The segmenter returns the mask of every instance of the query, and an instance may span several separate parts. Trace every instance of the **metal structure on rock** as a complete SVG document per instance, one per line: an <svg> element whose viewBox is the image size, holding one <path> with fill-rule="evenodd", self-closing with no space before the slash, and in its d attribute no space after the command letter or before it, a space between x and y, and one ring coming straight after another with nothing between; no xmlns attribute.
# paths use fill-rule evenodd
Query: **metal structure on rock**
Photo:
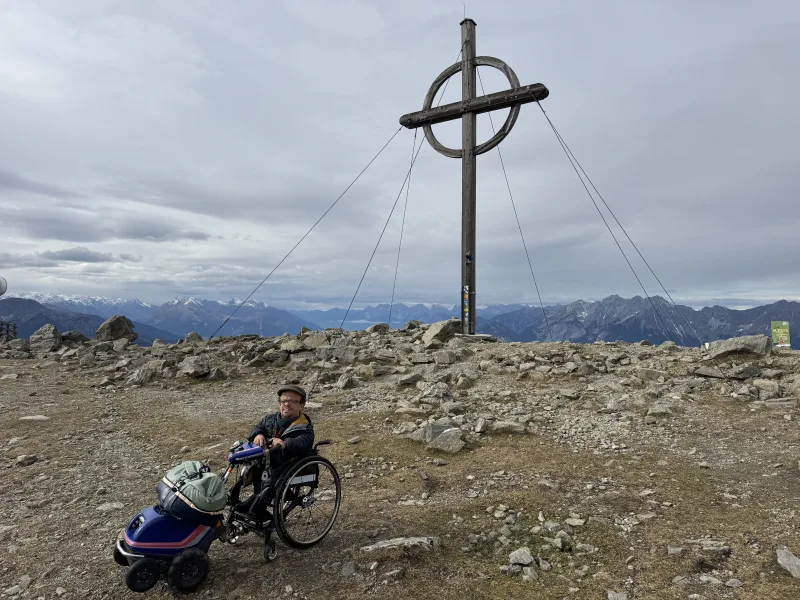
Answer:
<svg viewBox="0 0 800 600"><path fill-rule="evenodd" d="M7 339L12 339L16 338L17 332L17 326L16 324L4 321L0 321L0 338ZM0 296L4 295L7 290L7 281L2 277L0 277Z"/></svg>
<svg viewBox="0 0 800 600"><path fill-rule="evenodd" d="M462 159L462 203L461 318L463 334L475 334L476 316L476 272L475 267L476 247L476 157L496 147L510 132L518 117L521 104L542 100L548 97L549 92L543 84L521 86L515 72L503 61L492 57L475 55L475 33L476 23L471 19L465 19L461 22L462 60L445 69L434 81L427 93L422 110L402 116L399 121L401 125L410 129L422 127L429 144L440 153L448 157ZM504 91L476 98L476 70L478 66L488 66L498 69L506 75L511 88ZM494 136L486 142L476 145L475 135L477 114L510 107L510 112L504 124ZM432 130L432 124L453 120L462 119L462 149L447 148L437 140ZM462 101L431 109L436 94L444 83L461 70L462 75Z"/></svg>

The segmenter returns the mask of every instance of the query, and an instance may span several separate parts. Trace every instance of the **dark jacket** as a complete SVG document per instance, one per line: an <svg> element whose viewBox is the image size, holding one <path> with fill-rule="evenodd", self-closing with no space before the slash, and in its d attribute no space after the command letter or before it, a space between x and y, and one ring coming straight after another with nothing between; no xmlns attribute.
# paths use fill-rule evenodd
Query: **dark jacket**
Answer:
<svg viewBox="0 0 800 600"><path fill-rule="evenodd" d="M258 434L262 434L268 440L274 437L282 439L287 445L284 449L276 448L270 449L271 459L278 458L275 454L280 453L280 459L285 460L305 455L312 449L314 441L314 431L312 422L307 415L302 414L287 426L283 428L280 427L281 417L279 412L265 416L253 429L248 439L251 443Z"/></svg>

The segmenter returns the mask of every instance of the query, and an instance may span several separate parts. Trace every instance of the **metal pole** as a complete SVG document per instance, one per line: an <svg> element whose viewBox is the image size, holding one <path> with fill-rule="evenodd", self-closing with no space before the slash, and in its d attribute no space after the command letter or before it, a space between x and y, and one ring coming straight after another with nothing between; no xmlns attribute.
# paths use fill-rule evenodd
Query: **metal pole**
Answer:
<svg viewBox="0 0 800 600"><path fill-rule="evenodd" d="M470 112L462 115L462 271L461 308L462 334L474 334L476 318L475 309L475 283L476 197L476 157L474 153L476 126L476 113ZM465 19L461 22L462 52L462 99L466 101L474 99L476 95L475 36L476 23L471 19Z"/></svg>

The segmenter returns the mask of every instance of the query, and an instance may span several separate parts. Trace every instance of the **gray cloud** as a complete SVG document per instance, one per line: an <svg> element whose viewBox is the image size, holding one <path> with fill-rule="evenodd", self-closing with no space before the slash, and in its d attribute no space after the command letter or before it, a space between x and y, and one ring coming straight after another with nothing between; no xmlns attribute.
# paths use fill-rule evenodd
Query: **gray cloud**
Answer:
<svg viewBox="0 0 800 600"><path fill-rule="evenodd" d="M82 195L76 192L56 186L32 180L17 174L2 170L0 170L0 190L6 191L25 192L60 199L80 198Z"/></svg>
<svg viewBox="0 0 800 600"><path fill-rule="evenodd" d="M155 242L182 240L202 241L210 238L210 233L194 230L184 230L178 229L173 225L156 221L151 219L133 218L127 218L116 224L112 229L113 237L125 239L137 239Z"/></svg>
<svg viewBox="0 0 800 600"><path fill-rule="evenodd" d="M40 258L34 255L20 255L2 252L4 253L0 253L0 267L9 269L23 267L32 267L51 266L56 263L53 261Z"/></svg>
<svg viewBox="0 0 800 600"><path fill-rule="evenodd" d="M0 253L0 267L9 268L32 267L41 267L46 268L59 266L65 263L84 263L88 264L138 262L138 258L124 253L117 256L109 252L100 252L91 250L85 247L74 247L58 250L51 250L28 254ZM93 267L98 269L102 267Z"/></svg>
<svg viewBox="0 0 800 600"><path fill-rule="evenodd" d="M103 242L111 240L141 240L155 242L186 240L202 241L210 238L210 234L198 229L188 229L154 214L145 217L119 211L110 210L106 213L85 209L67 208L50 206L46 208L29 207L5 209L3 213L4 224L11 230L23 233L26 239L35 240L57 240L71 242Z"/></svg>
<svg viewBox="0 0 800 600"><path fill-rule="evenodd" d="M90 250L85 247L75 247L56 251L46 251L39 253L39 256L45 259L56 261L83 262L90 263L113 262L117 260L110 252L99 252Z"/></svg>
<svg viewBox="0 0 800 600"><path fill-rule="evenodd" d="M438 0L352 5L284 1L205 5L122 1L110 8L76 0L42 9L32 2L0 10L0 191L3 199L2 262L13 263L16 289L137 296L157 302L179 293L221 298L247 295L294 245L396 129L399 115L419 109L430 82L458 55L462 6ZM795 148L800 123L795 105L800 67L800 4L777 0L771 12L745 0L732 0L721 13L715 3L546 2L502 1L468 8L477 22L478 53L506 59L524 83L545 82L552 94L542 105L674 298L721 300L731 305L800 297L798 255ZM544 302L642 293L539 109L530 103L500 149ZM404 130L256 295L259 300L286 305L349 302L408 168L413 133ZM424 147L413 173L397 285L398 298L409 301L458 303L461 211L461 164ZM478 302L537 301L497 152L478 159ZM387 301L391 295L401 215L394 215L356 302ZM621 242L651 294L661 289L623 236ZM456 121L434 128L444 144L459 147L460 125ZM501 73L480 69L487 93L506 86ZM72 262L62 245L84 247L88 261ZM479 140L492 135L487 115L479 116ZM461 86L453 79L443 102L458 101Z"/></svg>
<svg viewBox="0 0 800 600"><path fill-rule="evenodd" d="M320 181L311 176L302 177L288 176L278 181L266 181L252 184L259 189L245 193L232 187L228 192L213 182L205 185L168 177L135 181L121 181L96 187L95 192L151 208L166 207L187 212L201 224L206 216L216 219L267 223L271 226L288 226L307 229L327 210L346 188L349 181L332 188L330 181ZM385 205L390 206L398 194L408 168L400 165L393 179L382 184L370 180L357 182L326 217L323 227L334 227L354 229L375 227L382 218L378 209ZM358 174L346 174L351 178Z"/></svg>

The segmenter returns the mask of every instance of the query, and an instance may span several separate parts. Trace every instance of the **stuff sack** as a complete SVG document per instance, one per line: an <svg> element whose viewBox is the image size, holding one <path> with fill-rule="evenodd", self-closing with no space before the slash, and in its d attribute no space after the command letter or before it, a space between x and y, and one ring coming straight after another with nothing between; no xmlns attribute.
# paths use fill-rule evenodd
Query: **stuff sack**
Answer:
<svg viewBox="0 0 800 600"><path fill-rule="evenodd" d="M227 499L227 491L221 478L210 471L209 467L198 461L186 461L170 469L165 476L156 486L156 490L160 504L166 512L179 519L212 526L220 521Z"/></svg>

